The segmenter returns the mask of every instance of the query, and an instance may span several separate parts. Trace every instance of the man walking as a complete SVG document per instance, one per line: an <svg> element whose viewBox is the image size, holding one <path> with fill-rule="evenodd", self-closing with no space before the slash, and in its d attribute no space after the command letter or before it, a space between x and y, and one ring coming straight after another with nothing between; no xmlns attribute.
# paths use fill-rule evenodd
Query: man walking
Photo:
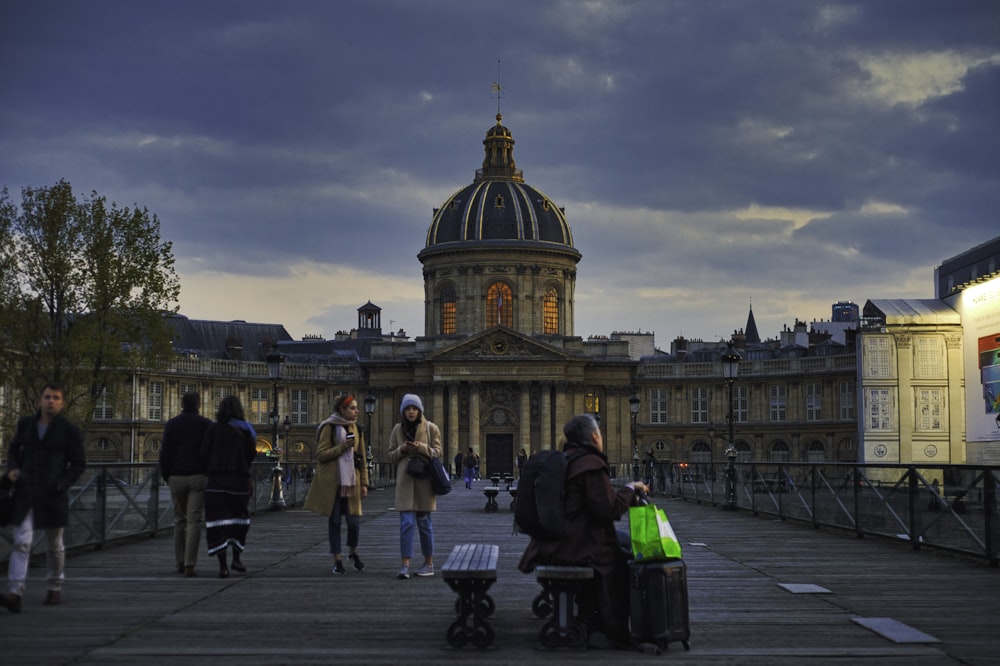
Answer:
<svg viewBox="0 0 1000 666"><path fill-rule="evenodd" d="M199 414L200 396L197 392L187 392L182 397L182 413L167 421L164 428L159 462L163 479L168 483L174 508L174 550L177 571L189 577L196 576L195 568L204 518L204 496L206 484L205 470L200 454L201 443L205 432L213 421Z"/></svg>
<svg viewBox="0 0 1000 666"><path fill-rule="evenodd" d="M0 595L0 604L13 613L20 612L26 581L34 530L44 530L46 537L47 594L43 604L52 605L60 603L64 574L65 552L63 532L68 522L69 506L68 491L85 469L85 455L81 430L62 415L65 399L63 387L48 383L42 388L39 412L34 416L21 418L8 448L7 477L16 484L15 506L12 523L14 540L9 562L7 593Z"/></svg>

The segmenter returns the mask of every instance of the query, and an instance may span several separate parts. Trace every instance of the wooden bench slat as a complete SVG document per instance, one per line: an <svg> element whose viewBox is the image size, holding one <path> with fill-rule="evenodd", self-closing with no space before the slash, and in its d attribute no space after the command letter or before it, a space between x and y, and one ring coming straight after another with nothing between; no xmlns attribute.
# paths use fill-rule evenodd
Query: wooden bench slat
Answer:
<svg viewBox="0 0 1000 666"><path fill-rule="evenodd" d="M496 579L496 571L499 553L499 547L491 544L461 544L455 546L441 570L442 577L454 579L464 578Z"/></svg>

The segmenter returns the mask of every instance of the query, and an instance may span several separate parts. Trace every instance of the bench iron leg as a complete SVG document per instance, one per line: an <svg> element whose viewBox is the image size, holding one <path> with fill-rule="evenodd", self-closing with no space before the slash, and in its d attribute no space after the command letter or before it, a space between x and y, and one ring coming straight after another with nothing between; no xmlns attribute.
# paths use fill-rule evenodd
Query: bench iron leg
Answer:
<svg viewBox="0 0 1000 666"><path fill-rule="evenodd" d="M449 626L446 636L449 644L455 647L461 647L470 642L476 647L485 648L493 644L494 632L486 619L495 612L495 602L487 592L494 581L482 579L447 579L447 583L459 596L456 605L457 619Z"/></svg>

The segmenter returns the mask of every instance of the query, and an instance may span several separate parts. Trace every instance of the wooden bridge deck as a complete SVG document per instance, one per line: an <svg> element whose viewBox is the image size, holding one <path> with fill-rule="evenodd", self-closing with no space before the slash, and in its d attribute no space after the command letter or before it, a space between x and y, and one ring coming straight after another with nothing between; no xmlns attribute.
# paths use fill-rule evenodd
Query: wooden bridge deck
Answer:
<svg viewBox="0 0 1000 666"><path fill-rule="evenodd" d="M673 664L923 664L1000 664L1000 571L980 560L910 549L907 545L867 539L683 501L655 498L667 511L682 542L688 567L692 635L690 653L676 643L660 658L650 653L538 649L537 633L542 623L531 614L531 602L539 588L533 578L515 570L527 538L513 535L508 495L502 493L499 513L485 513L481 482L472 492L457 484L433 516L439 568L456 542L494 543L500 546L498 579L491 592L496 602L495 644L487 650L449 648L444 633L453 619L455 595L439 576L398 580L398 517L392 508L392 489L375 491L367 502L359 551L368 567L363 574L331 575L324 519L299 508L255 515L244 559L250 572L223 580L215 576L215 562L203 556L196 579L174 573L171 539L167 535L76 555L68 559L62 606L44 607L44 566L33 566L21 615L0 612L0 653L9 664L238 664L338 663L342 664L630 662L663 659ZM905 631L893 640L866 627L857 618L875 619Z"/></svg>

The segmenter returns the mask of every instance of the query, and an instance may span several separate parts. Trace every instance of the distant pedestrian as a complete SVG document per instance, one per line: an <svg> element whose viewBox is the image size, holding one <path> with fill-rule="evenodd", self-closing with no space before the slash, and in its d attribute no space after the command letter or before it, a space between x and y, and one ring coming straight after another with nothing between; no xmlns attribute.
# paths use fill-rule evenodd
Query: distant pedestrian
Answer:
<svg viewBox="0 0 1000 666"><path fill-rule="evenodd" d="M219 562L219 578L227 578L230 574L226 551L232 546L232 569L238 572L247 571L241 560L250 523L248 505L253 486L251 475L251 464L256 455L256 433L246 420L242 404L236 396L228 396L221 401L214 423L207 429L202 443L201 454L207 476L205 499L206 538L209 555L215 555Z"/></svg>
<svg viewBox="0 0 1000 666"><path fill-rule="evenodd" d="M463 475L462 463L463 459L463 455L460 450L454 457L454 478L459 478Z"/></svg>
<svg viewBox="0 0 1000 666"><path fill-rule="evenodd" d="M365 567L357 552L360 534L360 520L362 513L362 501L368 495L368 471L365 443L356 423L359 413L358 404L353 395L339 396L334 403L334 413L317 427L317 453L318 467L315 479L311 485L304 505L306 509L328 517L328 539L330 551L335 560L331 573L338 575L347 573L342 560L341 533L342 518L347 524L348 557L357 571L363 571Z"/></svg>
<svg viewBox="0 0 1000 666"><path fill-rule="evenodd" d="M525 464L526 464L528 456L524 448L521 448L519 452L516 457L516 465L518 473L518 478L520 478L522 472Z"/></svg>
<svg viewBox="0 0 1000 666"><path fill-rule="evenodd" d="M407 473L410 460L418 455L427 459L442 456L441 434L438 426L425 418L421 399L416 394L405 394L400 407L401 421L395 425L390 435L389 454L390 460L397 463L395 504L400 516L400 543L401 565L397 578L409 580L413 546L414 531L419 529L419 540L424 563L414 574L418 576L434 576L433 561L434 540L431 513L436 510L436 496L432 489L429 475L419 479Z"/></svg>
<svg viewBox="0 0 1000 666"><path fill-rule="evenodd" d="M159 459L161 474L170 489L174 512L174 552L177 571L191 578L196 575L195 569L204 520L204 494L206 483L205 469L200 454L201 445L205 432L211 424L211 420L199 414L200 396L197 392L188 392L181 397L182 413L167 421L164 428Z"/></svg>
<svg viewBox="0 0 1000 666"><path fill-rule="evenodd" d="M42 389L37 414L20 419L7 448L7 478L16 485L15 504L11 523L13 527L13 545L9 560L7 593L0 595L0 604L13 613L20 613L22 597L25 591L31 549L35 530L44 530L46 541L46 578L47 592L44 605L59 605L64 577L65 549L63 536L69 513L69 490L85 469L85 455L82 435L79 428L62 415L65 399L64 388L55 384L46 384Z"/></svg>
<svg viewBox="0 0 1000 666"><path fill-rule="evenodd" d="M475 477L475 471L477 460L472 447L469 447L467 452L463 458L465 487L471 490L473 480Z"/></svg>

